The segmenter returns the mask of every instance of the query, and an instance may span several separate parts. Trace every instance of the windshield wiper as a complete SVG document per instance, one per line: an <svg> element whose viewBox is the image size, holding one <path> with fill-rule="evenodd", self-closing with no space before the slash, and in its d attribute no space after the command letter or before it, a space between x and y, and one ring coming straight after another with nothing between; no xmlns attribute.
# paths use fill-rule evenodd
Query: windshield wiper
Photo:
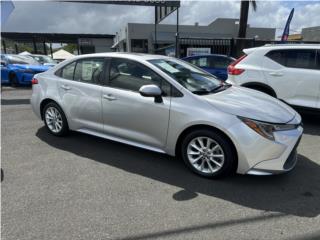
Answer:
<svg viewBox="0 0 320 240"><path fill-rule="evenodd" d="M233 85L230 84L224 83L212 89L210 92L215 92L224 90L230 87L231 86Z"/></svg>
<svg viewBox="0 0 320 240"><path fill-rule="evenodd" d="M202 95L209 94L211 91L205 89L202 89L193 91L191 92L195 94Z"/></svg>

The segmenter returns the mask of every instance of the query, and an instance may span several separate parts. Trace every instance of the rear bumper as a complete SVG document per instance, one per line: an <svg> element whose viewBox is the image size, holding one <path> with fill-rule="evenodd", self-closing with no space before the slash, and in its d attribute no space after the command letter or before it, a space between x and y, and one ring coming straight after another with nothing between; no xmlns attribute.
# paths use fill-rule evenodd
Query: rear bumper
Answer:
<svg viewBox="0 0 320 240"><path fill-rule="evenodd" d="M32 85L32 95L30 101L32 109L36 116L40 119L42 119L40 109L40 104L42 99L41 96L41 90L39 85Z"/></svg>

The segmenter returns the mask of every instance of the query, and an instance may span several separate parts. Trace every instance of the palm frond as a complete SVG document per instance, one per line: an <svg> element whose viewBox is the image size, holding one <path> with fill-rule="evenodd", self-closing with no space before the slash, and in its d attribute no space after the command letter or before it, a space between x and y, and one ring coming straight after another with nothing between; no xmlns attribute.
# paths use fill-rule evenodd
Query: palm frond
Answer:
<svg viewBox="0 0 320 240"><path fill-rule="evenodd" d="M254 0L250 0L251 4L252 7L255 12L257 8L257 2Z"/></svg>

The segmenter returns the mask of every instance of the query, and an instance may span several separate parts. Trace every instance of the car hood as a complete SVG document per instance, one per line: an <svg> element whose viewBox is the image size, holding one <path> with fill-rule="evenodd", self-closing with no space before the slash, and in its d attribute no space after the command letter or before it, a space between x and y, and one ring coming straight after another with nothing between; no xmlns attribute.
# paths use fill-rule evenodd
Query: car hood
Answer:
<svg viewBox="0 0 320 240"><path fill-rule="evenodd" d="M200 96L206 100L212 105L222 111L238 116L246 117L252 119L266 122L275 123L287 123L295 117L296 113L291 107L284 103L266 94L248 88L232 86L225 90L214 94Z"/></svg>
<svg viewBox="0 0 320 240"><path fill-rule="evenodd" d="M13 64L14 67L21 69L30 69L34 71L41 72L46 71L50 68L48 66L38 65L33 65L17 64Z"/></svg>

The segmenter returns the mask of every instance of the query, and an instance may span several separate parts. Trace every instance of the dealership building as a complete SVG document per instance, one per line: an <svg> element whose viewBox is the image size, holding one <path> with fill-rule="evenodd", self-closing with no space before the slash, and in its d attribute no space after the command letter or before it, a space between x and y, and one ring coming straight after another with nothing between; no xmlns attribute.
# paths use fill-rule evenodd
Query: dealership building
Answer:
<svg viewBox="0 0 320 240"><path fill-rule="evenodd" d="M320 43L320 26L317 26L313 27L303 28L301 33L302 37L303 40L306 41L319 41Z"/></svg>
<svg viewBox="0 0 320 240"><path fill-rule="evenodd" d="M157 24L157 32L155 33L155 24L129 23L119 30L114 37L114 44L112 47L117 51L142 52L153 52L155 42L160 47L175 43L176 30L176 25L162 24ZM205 27L196 23L193 25L179 25L179 34L180 38L191 38L216 39L220 38L225 39L237 38L239 26L239 19L222 18L218 18ZM259 28L248 25L246 38L252 38L260 40L274 40L275 38L276 28Z"/></svg>

